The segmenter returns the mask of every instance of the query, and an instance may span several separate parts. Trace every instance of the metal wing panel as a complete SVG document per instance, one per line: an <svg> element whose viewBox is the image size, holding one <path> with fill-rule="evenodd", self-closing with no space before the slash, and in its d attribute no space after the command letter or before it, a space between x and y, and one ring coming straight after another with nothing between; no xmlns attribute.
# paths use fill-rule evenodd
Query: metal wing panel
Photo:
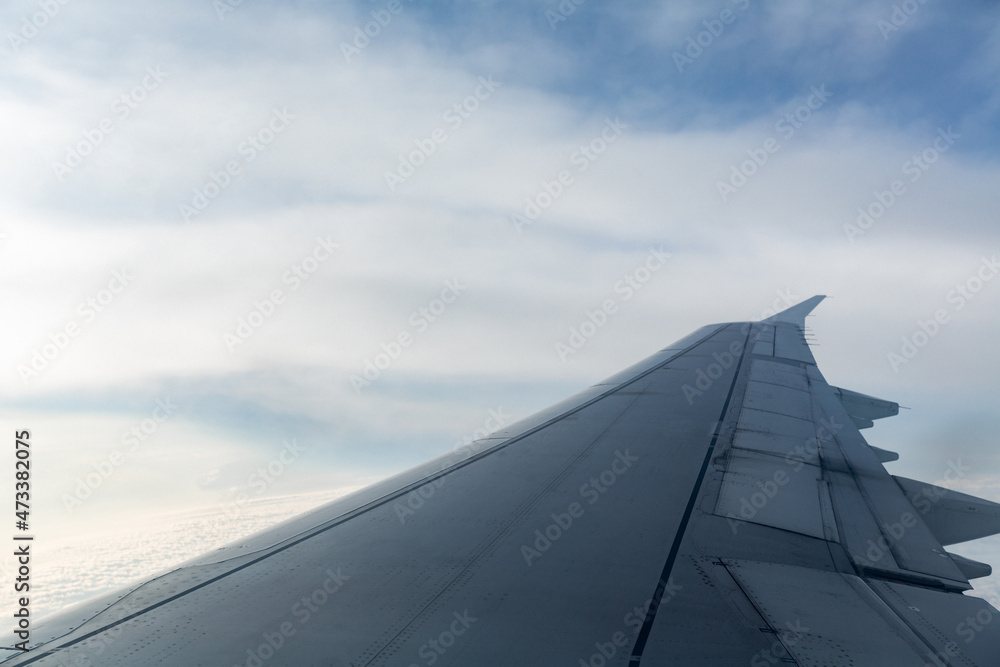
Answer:
<svg viewBox="0 0 1000 667"><path fill-rule="evenodd" d="M574 637L583 651L602 624L608 599L633 604L634 597L646 598L662 567L662 553L687 519L685 508L699 477L713 436L704 426L720 416L736 366L719 367L718 381L700 391L696 405L689 404L681 387L695 383L703 366L745 344L746 334L732 326L705 337L676 362L641 369L633 380L575 402L559 416L533 419L487 450L442 471L439 460L309 516L315 524L304 528L301 518L167 575L128 598L137 615L126 623L107 623L115 608L80 625L78 617L71 632L14 664L29 664L50 659L45 649L79 650L120 629L135 640L109 642L102 651L102 664L131 664L140 634L144 664L196 664L200 660L235 660L256 648L260 628L276 628L289 621L298 633L280 648L288 664L315 664L321 647L343 657L322 664L393 664L400 652L417 663L428 637L449 629L453 613L470 613L480 640L450 654L486 664L498 657L491 636L503 637L527 616L540 613L547 623L522 629L526 664L545 657L558 659ZM323 625L296 625L295 602L321 588L329 570L346 578L324 607ZM422 487L429 490L423 506L399 513L409 494ZM255 621L231 627L230 610ZM183 590L191 573L201 573L197 586ZM187 628L210 628L204 637L190 637ZM316 630L334 628L336 643ZM518 650L503 641L509 661ZM223 645L215 641L221 632L228 638Z"/></svg>
<svg viewBox="0 0 1000 667"><path fill-rule="evenodd" d="M824 513L820 501L821 467L805 465L795 474L789 474L788 466L784 459L754 452L738 452L734 450L729 459L729 466L724 478L715 512L719 515L774 527L824 539Z"/></svg>
<svg viewBox="0 0 1000 667"><path fill-rule="evenodd" d="M809 392L809 385L807 375L804 369L795 365L756 358L752 361L751 374L751 379L758 382L762 382L789 388L804 392Z"/></svg>
<svg viewBox="0 0 1000 667"><path fill-rule="evenodd" d="M808 392L768 382L760 382L752 379L748 384L744 404L744 409L753 409L792 417L808 421L812 420L810 397Z"/></svg>
<svg viewBox="0 0 1000 667"><path fill-rule="evenodd" d="M889 581L873 581L870 585L899 618L903 619L929 648L923 651L924 665L995 665L1000 663L1000 636L991 625L997 618L997 610L982 599Z"/></svg>
<svg viewBox="0 0 1000 667"><path fill-rule="evenodd" d="M802 333L802 329L796 325L788 324L780 324L775 326L775 343L774 356L810 364L816 363Z"/></svg>
<svg viewBox="0 0 1000 667"><path fill-rule="evenodd" d="M852 575L787 565L749 561L726 561L726 566L740 583L742 589L760 611L797 665L821 665L825 667L884 667L888 665L903 667L924 667L923 652L925 647L895 614L887 613L885 606L867 587L862 580ZM803 596L803 591L809 591L809 596Z"/></svg>
<svg viewBox="0 0 1000 667"><path fill-rule="evenodd" d="M804 442L811 438L815 437L815 428L811 418L797 417L757 409L748 407L744 407L740 414L739 426L740 430L760 433L770 436L782 436Z"/></svg>

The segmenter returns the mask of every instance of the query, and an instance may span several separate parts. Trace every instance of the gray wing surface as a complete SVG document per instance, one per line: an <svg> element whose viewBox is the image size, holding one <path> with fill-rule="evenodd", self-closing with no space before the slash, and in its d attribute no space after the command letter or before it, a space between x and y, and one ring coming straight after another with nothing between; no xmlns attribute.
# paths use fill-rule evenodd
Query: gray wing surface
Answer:
<svg viewBox="0 0 1000 667"><path fill-rule="evenodd" d="M1000 505L886 473L883 463L895 455L869 446L858 430L898 411L897 404L826 384L804 339L804 318L823 297L815 297L765 321L711 325L556 406L450 454L180 566L148 581L50 618L34 627L30 651L10 657L3 665L241 665L420 666L561 665L574 666L751 665L850 666L1000 665L1000 624L997 609L970 594L969 578L990 574L989 566L949 553L943 546L1000 532Z"/></svg>

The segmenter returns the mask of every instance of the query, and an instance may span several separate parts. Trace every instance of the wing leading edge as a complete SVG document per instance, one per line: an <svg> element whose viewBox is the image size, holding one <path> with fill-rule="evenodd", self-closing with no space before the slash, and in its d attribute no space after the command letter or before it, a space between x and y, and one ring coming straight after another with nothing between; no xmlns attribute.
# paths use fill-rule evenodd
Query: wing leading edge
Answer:
<svg viewBox="0 0 1000 667"><path fill-rule="evenodd" d="M764 321L711 325L569 399L476 443L195 560L141 584L45 620L35 630L30 653L12 656L3 664L198 665L570 665L776 664L821 665L998 665L1000 624L989 624L998 610L970 594L970 579L988 572L989 566L948 553L943 545L1000 532L1000 505L887 474L882 464L894 453L869 446L858 430L898 410L897 404L831 386L819 371L804 336L804 320L823 297L814 297Z"/></svg>

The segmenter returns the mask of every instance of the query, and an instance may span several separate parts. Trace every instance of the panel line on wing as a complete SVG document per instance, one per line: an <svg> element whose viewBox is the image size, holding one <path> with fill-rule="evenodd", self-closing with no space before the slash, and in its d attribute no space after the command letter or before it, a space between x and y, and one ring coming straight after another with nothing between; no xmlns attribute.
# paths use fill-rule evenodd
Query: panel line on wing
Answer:
<svg viewBox="0 0 1000 667"><path fill-rule="evenodd" d="M635 667L640 664L662 597L665 591L685 533L706 474L738 381L748 349L748 344L752 327L748 328L740 357L733 374L733 378L711 441L708 446L703 462L669 552L652 597L651 602L633 649L629 665Z"/></svg>

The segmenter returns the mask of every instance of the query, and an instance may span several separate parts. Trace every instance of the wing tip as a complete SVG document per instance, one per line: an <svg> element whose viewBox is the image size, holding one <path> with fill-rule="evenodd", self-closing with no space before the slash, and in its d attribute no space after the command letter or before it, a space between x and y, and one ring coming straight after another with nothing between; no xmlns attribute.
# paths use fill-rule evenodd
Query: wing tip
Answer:
<svg viewBox="0 0 1000 667"><path fill-rule="evenodd" d="M762 322L771 324L784 323L794 324L800 327L804 327L805 319L815 308L818 304L826 298L826 295L815 295L770 317L766 318Z"/></svg>

